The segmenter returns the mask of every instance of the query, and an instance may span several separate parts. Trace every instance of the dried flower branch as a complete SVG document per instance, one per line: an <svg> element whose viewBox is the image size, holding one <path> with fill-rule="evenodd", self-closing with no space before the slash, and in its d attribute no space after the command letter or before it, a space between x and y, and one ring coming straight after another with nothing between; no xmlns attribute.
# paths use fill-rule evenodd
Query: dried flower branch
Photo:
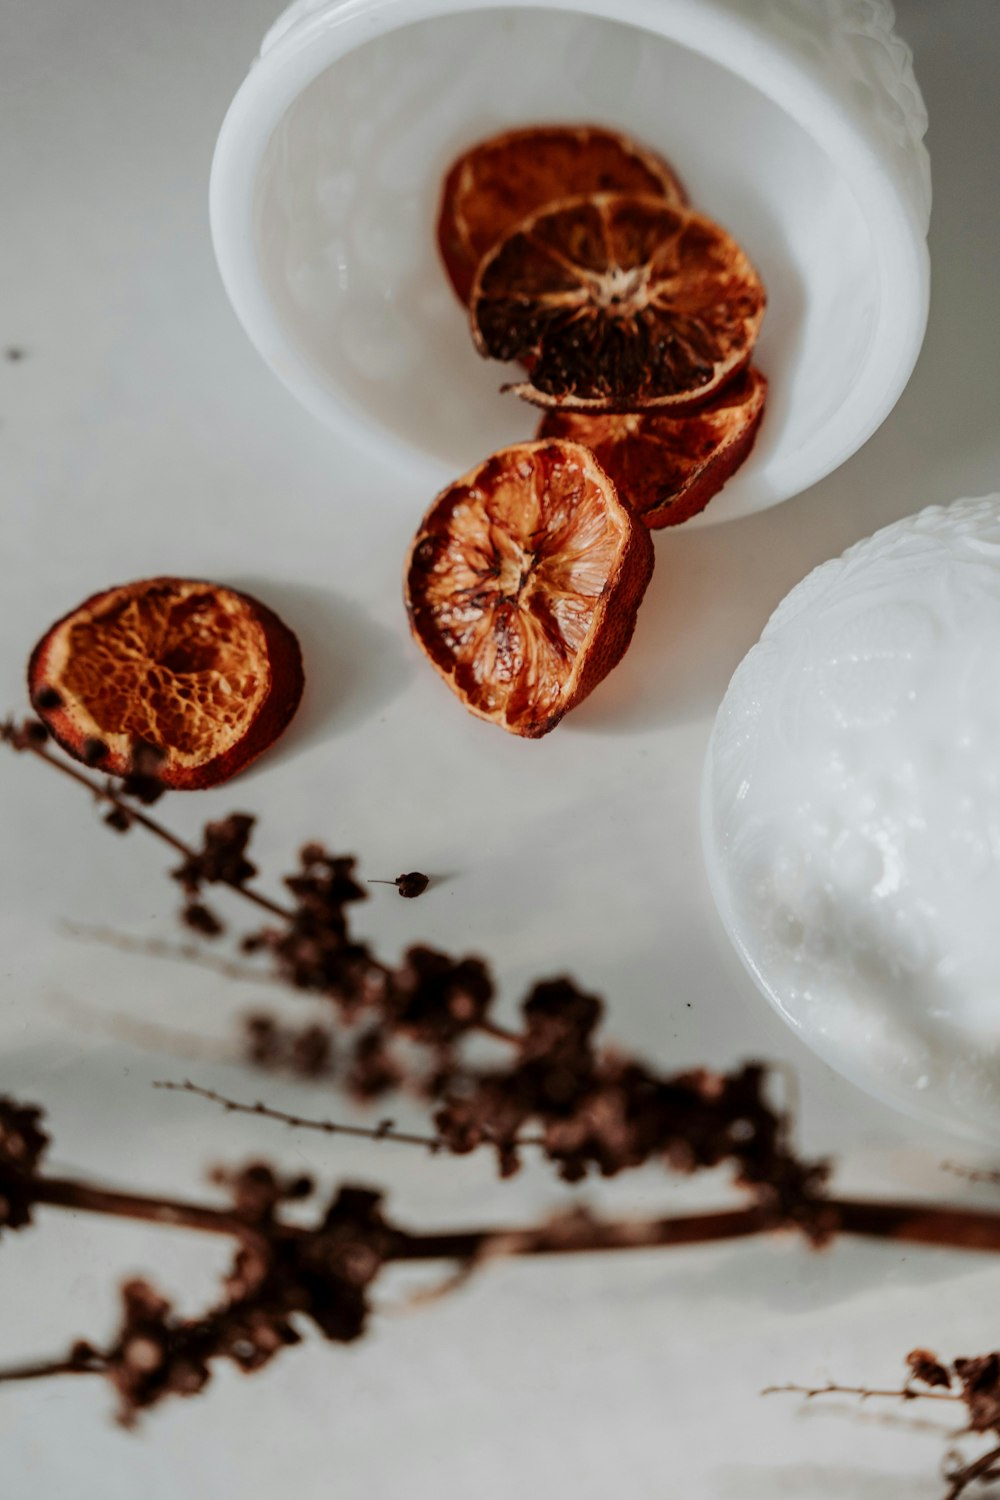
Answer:
<svg viewBox="0 0 1000 1500"><path fill-rule="evenodd" d="M752 1064L726 1076L703 1071L665 1076L599 1048L596 1039L603 1003L563 977L538 982L523 1001L521 1030L513 1031L493 1019L495 985L487 964L475 955L457 958L422 945L411 947L397 966L383 962L350 930L349 909L365 897L352 857L334 855L314 841L301 849L299 869L283 880L294 904L271 911L280 921L243 938L243 952L268 954L275 973L291 987L330 999L344 1025L374 1014L375 1024L357 1038L346 1078L358 1096L371 1100L408 1081L433 1101L438 1148L462 1155L483 1145L495 1150L502 1175L515 1173L526 1138L536 1140L564 1180L575 1183L594 1171L607 1177L656 1159L685 1172L730 1162L742 1183L782 1220L793 1216L818 1243L830 1232L823 1197L827 1166L799 1162L788 1145L788 1120L765 1099L765 1070ZM201 849L195 850L154 824L185 857L174 875L185 891L184 921L211 936L217 925L201 904L202 886L220 881L246 897L257 872L247 855L254 818L241 813L207 824ZM513 1052L500 1067L473 1068L462 1061L458 1048L477 1032L501 1041ZM44 729L29 723L7 728L7 740L90 785L82 773L61 764L41 740ZM273 1063L280 1031L259 1018L248 1052L262 1065ZM415 1080L396 1054L396 1042L416 1043L433 1054L432 1071ZM314 1074L327 1064L326 1039L310 1033L301 1071Z"/></svg>
<svg viewBox="0 0 1000 1500"><path fill-rule="evenodd" d="M347 1051L346 1082L356 1098L374 1099L397 1087L414 1088L434 1105L434 1133L400 1131L388 1118L371 1128L300 1116L259 1103L245 1104L189 1082L161 1086L294 1127L460 1155L484 1145L496 1151L502 1175L516 1171L523 1148L535 1147L572 1183L595 1171L607 1177L654 1159L685 1173L728 1163L751 1202L742 1208L624 1223L606 1223L581 1210L536 1227L412 1233L385 1220L379 1194L367 1188L342 1187L309 1227L288 1221L281 1209L313 1192L308 1178L284 1179L265 1162L214 1176L232 1200L227 1208L117 1191L43 1173L46 1138L39 1109L0 1098L0 1230L24 1230L38 1205L127 1218L230 1237L238 1247L219 1303L199 1318L183 1319L146 1280L126 1283L119 1331L105 1347L77 1341L63 1358L0 1370L0 1381L33 1380L57 1374L101 1374L118 1392L120 1419L127 1424L165 1396L202 1390L217 1358L251 1372L302 1338L301 1319L335 1342L360 1337L369 1314L369 1290L386 1263L448 1259L458 1266L439 1294L492 1258L704 1243L794 1229L816 1246L842 1234L1000 1252L1000 1214L939 1205L869 1202L828 1196L828 1164L801 1162L790 1145L790 1121L767 1100L767 1069L752 1063L726 1075L699 1070L665 1076L596 1044L603 1004L564 977L537 983L524 1001L518 1032L493 1019L494 982L484 961L413 946L398 965L385 964L349 931L348 908L366 896L354 875L355 861L310 843L301 852L300 869L284 880L292 902L283 906L255 889L256 869L247 856L255 819L242 813L208 824L196 849L142 810L161 796L154 757L141 758L120 787L96 780L51 753L43 725L30 721L0 725L0 740L58 770L110 808L106 821L119 832L142 826L182 855L173 875L185 893L182 921L204 938L218 938L224 926L203 900L204 886L222 883L276 920L239 945L270 960L268 973L213 956L208 962L231 976L267 978L333 1002L341 1027L362 1022ZM922 1349L909 1355L910 1378L898 1391L841 1386L768 1388L815 1397L837 1392L869 1397L945 1401L965 1406L965 1432L1000 1436L1000 1353L944 1364ZM257 1066L311 1077L335 1075L333 1028L309 1023L298 1029L259 1013L244 1020L244 1054ZM976 1480L1000 1479L1000 1444L949 1471L947 1500L955 1500ZM472 1034L491 1036L510 1050L503 1066L473 1067L462 1058L461 1045ZM396 1049L399 1041L429 1049L433 1068L417 1075ZM391 883L406 897L426 890L428 878L413 871ZM997 1181L995 1172L962 1172L973 1180ZM202 963L200 948L180 951Z"/></svg>
<svg viewBox="0 0 1000 1500"><path fill-rule="evenodd" d="M762 1394L797 1393L808 1399L833 1394L850 1394L862 1399L885 1398L905 1401L934 1400L962 1404L968 1418L961 1432L1000 1436L1000 1352L974 1358L959 1358L946 1366L927 1350L915 1348L907 1357L910 1376L900 1389L880 1389L829 1383L821 1387L811 1388L792 1384L767 1388ZM949 1485L943 1500L957 1500L974 1481L1000 1478L1000 1443L970 1462L964 1464L959 1458L946 1477Z"/></svg>
<svg viewBox="0 0 1000 1500"><path fill-rule="evenodd" d="M27 752L87 790L94 800L112 808L107 820L116 831L125 832L137 824L182 855L184 862L180 869L185 872L199 869L201 861L206 860L205 869L212 868L218 873L205 874L200 878L220 880L238 892L240 896L277 917L289 916L288 910L246 884L246 878L233 880L232 869L219 865L211 867L207 864L213 835L207 832L205 850L196 850L155 819L135 806L135 801L149 802L159 796L162 789L155 779L154 768L149 767L123 780L119 789L111 780L100 781L82 771L47 745L48 734L40 721L31 719L20 722L9 719L0 723L0 741L16 751Z"/></svg>
<svg viewBox="0 0 1000 1500"><path fill-rule="evenodd" d="M303 1338L297 1320L306 1319L327 1339L344 1343L362 1335L370 1310L370 1290L385 1264L450 1259L461 1271L448 1285L461 1283L470 1270L500 1256L545 1255L701 1244L799 1227L793 1215L783 1220L763 1205L632 1222L605 1222L580 1209L533 1227L410 1232L385 1219L379 1194L367 1188L342 1186L309 1226L287 1220L282 1209L313 1194L312 1180L301 1175L286 1178L264 1161L212 1175L231 1200L226 1207L118 1191L83 1181L48 1176L42 1169L47 1140L38 1108L0 1098L0 1204L6 1229L25 1229L37 1205L139 1220L167 1227L230 1237L238 1247L218 1304L199 1317L181 1318L147 1280L132 1280L124 1285L121 1326L107 1346L77 1340L64 1357L0 1370L0 1382L31 1380L62 1374L98 1374L118 1392L119 1418L125 1425L169 1395L193 1395L207 1384L212 1360L227 1359L249 1374ZM841 1231L929 1241L936 1216L946 1244L963 1224L966 1244L1000 1249L1000 1215L830 1200L829 1209ZM968 1431L995 1430L1000 1417L1000 1355L943 1366L921 1350L910 1356L911 1379L928 1387L926 1392L909 1387L895 1395L963 1400L970 1414ZM384 1125L363 1133L373 1139L432 1148L434 1143ZM242 1108L208 1090L180 1086L229 1107ZM330 1124L331 1133L359 1134L358 1129Z"/></svg>

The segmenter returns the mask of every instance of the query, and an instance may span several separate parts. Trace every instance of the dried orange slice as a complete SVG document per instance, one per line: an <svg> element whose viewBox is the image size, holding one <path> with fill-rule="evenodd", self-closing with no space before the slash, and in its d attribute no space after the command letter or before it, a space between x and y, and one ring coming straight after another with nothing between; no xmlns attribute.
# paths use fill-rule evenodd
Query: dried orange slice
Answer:
<svg viewBox="0 0 1000 1500"><path fill-rule="evenodd" d="M668 162L617 132L590 126L540 126L509 131L482 142L463 154L452 166L444 181L437 228L439 249L453 287L464 304L468 302L478 264L515 224L537 209L559 198L610 190L656 194L677 205L687 202L683 188Z"/></svg>
<svg viewBox="0 0 1000 1500"><path fill-rule="evenodd" d="M690 409L713 395L748 362L763 316L766 298L760 278L738 243L711 220L651 196L614 193L578 197L545 207L514 228L480 264L470 302L473 337L483 356L526 362L531 376L511 389L536 404L574 410Z"/></svg>
<svg viewBox="0 0 1000 1500"><path fill-rule="evenodd" d="M406 600L413 633L428 658L459 698L475 714L523 737L539 738L588 695L621 658L633 635L638 607L652 572L653 550L649 534L617 497L614 487L589 450L573 442L545 441L518 444L499 452L444 490L432 504L414 541L406 568Z"/></svg>
<svg viewBox="0 0 1000 1500"><path fill-rule="evenodd" d="M753 447L763 414L767 389L766 377L752 367L726 386L721 393L689 415L675 415L654 411L624 414L545 412L538 430L538 437L577 441L590 448L617 488L619 495L636 511L647 527L655 529L682 523L701 511L743 462Z"/></svg>
<svg viewBox="0 0 1000 1500"><path fill-rule="evenodd" d="M214 786L239 772L281 734L296 710L304 687L301 655L296 637L270 609L247 595L214 583L159 577L112 588L91 597L51 627L31 655L28 676L32 704L58 743L70 754L114 775L127 775L147 760L150 746L159 751L155 776L166 786L183 790Z"/></svg>

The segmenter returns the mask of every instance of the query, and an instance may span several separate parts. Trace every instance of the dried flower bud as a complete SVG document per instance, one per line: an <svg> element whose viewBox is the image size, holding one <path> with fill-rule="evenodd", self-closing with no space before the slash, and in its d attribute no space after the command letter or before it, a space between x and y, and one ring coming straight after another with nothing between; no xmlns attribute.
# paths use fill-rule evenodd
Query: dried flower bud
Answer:
<svg viewBox="0 0 1000 1500"><path fill-rule="evenodd" d="M950 1387L953 1378L947 1368L940 1363L932 1353L923 1349L915 1349L907 1355L906 1360L911 1372L911 1378L930 1387Z"/></svg>
<svg viewBox="0 0 1000 1500"><path fill-rule="evenodd" d="M292 1036L288 1062L291 1071L301 1078L317 1078L331 1072L333 1062L333 1039L329 1029L314 1023L305 1026Z"/></svg>
<svg viewBox="0 0 1000 1500"><path fill-rule="evenodd" d="M21 751L45 744L49 733L42 722L29 717L19 722L10 717L0 722L0 742L9 744L14 750Z"/></svg>
<svg viewBox="0 0 1000 1500"><path fill-rule="evenodd" d="M288 1071L301 1078L311 1079L329 1075L333 1072L335 1059L333 1035L330 1028L313 1022L300 1026L290 1025L267 1013L255 1013L242 1019L244 1055L249 1063L269 1071Z"/></svg>
<svg viewBox="0 0 1000 1500"><path fill-rule="evenodd" d="M210 938L218 936L225 930L224 925L208 907L198 901L190 901L182 909L181 918L185 925L202 935Z"/></svg>
<svg viewBox="0 0 1000 1500"><path fill-rule="evenodd" d="M191 896L196 894L203 883L224 883L234 886L243 885L257 873L256 868L245 856L256 819L248 814L234 813L221 820L210 822L204 828L202 849L188 858L171 874Z"/></svg>
<svg viewBox="0 0 1000 1500"><path fill-rule="evenodd" d="M526 1031L522 1052L526 1059L565 1053L575 1054L589 1049L591 1037L601 1018L603 1007L600 1000L582 992L566 977L536 983L522 1006Z"/></svg>
<svg viewBox="0 0 1000 1500"><path fill-rule="evenodd" d="M276 1209L284 1202L297 1201L312 1194L313 1183L310 1177L301 1174L294 1177L283 1177L266 1162L254 1161L238 1169L216 1168L209 1174L212 1181L226 1188L232 1196L234 1208L240 1217L257 1226L273 1221Z"/></svg>
<svg viewBox="0 0 1000 1500"><path fill-rule="evenodd" d="M404 1077L404 1071L399 1061L392 1054L387 1033L383 1027L376 1025L363 1032L354 1044L350 1063L345 1082L348 1090L358 1101L369 1102L398 1087Z"/></svg>
<svg viewBox="0 0 1000 1500"><path fill-rule="evenodd" d="M38 1107L19 1104L8 1096L0 1096L0 1228L19 1229L31 1221L31 1181L36 1176L50 1138L40 1125L44 1112Z"/></svg>
<svg viewBox="0 0 1000 1500"><path fill-rule="evenodd" d="M407 951L402 965L391 974L384 1006L386 1019L396 1028L419 1041L436 1046L447 1045L464 1033L476 1027L486 1016L493 994L493 985L486 964L476 956L456 960L445 954L418 944Z"/></svg>
<svg viewBox="0 0 1000 1500"><path fill-rule="evenodd" d="M162 796L166 788L158 773L165 756L163 749L147 741L139 740L133 745L131 770L122 778L122 792L145 805L152 805Z"/></svg>
<svg viewBox="0 0 1000 1500"><path fill-rule="evenodd" d="M400 896L409 899L415 898L422 894L428 887L431 879L426 875L417 871L402 874L392 881L384 880L369 880L369 883L394 885Z"/></svg>
<svg viewBox="0 0 1000 1500"><path fill-rule="evenodd" d="M969 1415L968 1427L974 1431L991 1431L1000 1432L1000 1353L994 1352L980 1357L955 1359L953 1366L954 1372L962 1387L961 1396L966 1405Z"/></svg>

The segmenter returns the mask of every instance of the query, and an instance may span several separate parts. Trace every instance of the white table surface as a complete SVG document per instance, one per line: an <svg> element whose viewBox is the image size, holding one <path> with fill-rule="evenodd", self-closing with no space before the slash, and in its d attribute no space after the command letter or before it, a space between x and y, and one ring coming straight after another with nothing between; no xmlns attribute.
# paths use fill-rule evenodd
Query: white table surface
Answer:
<svg viewBox="0 0 1000 1500"><path fill-rule="evenodd" d="M783 593L812 566L879 525L928 503L1000 488L997 354L1000 120L995 101L1000 8L995 0L899 0L899 28L912 43L929 109L935 186L932 321L917 372L890 420L845 468L799 499L741 524L657 538L658 565L631 652L618 672L546 742L521 744L465 716L410 644L399 596L400 559L426 498L403 471L364 464L296 407L258 360L235 322L215 273L206 222L206 180L215 130L272 14L272 0L7 0L0 13L0 344L24 348L24 360L0 360L0 705L19 709L26 652L51 620L99 586L164 571L248 584L283 612L306 646L310 696L281 749L234 787L166 803L166 817L184 831L236 806L262 815L258 852L274 872L307 835L362 854L371 876L417 867L449 877L416 904L378 886L359 923L392 953L416 938L491 957L511 1008L532 977L568 970L610 1001L609 1033L667 1068L760 1056L790 1061L800 1079L805 1147L836 1153L845 1189L975 1198L940 1169L955 1145L919 1132L829 1073L766 1008L726 947L703 878L697 826L698 779L711 717L731 672ZM643 1500L935 1500L943 1441L904 1414L757 1396L773 1380L897 1381L904 1353L918 1342L951 1356L994 1347L1000 1266L988 1257L846 1242L823 1256L774 1242L495 1267L437 1306L378 1316L371 1337L348 1349L311 1340L250 1380L223 1369L201 1399L164 1404L130 1437L109 1424L110 1394L99 1381L61 1381L0 1391L0 1489L12 1499L294 1499L593 1500L612 1494ZM336 1108L327 1089L267 1082L240 1069L148 1054L67 1017L68 1000L226 1037L235 1015L266 994L69 937L65 919L171 938L175 900L164 850L137 834L117 841L79 794L29 762L6 760L0 774L0 1087L48 1106L58 1166L153 1190L200 1193L207 1163L262 1153L319 1175L383 1183L395 1216L414 1226L527 1221L571 1199L541 1166L499 1185L487 1157L456 1161L290 1134L149 1089L151 1079L184 1074L304 1111ZM225 1251L187 1235L48 1212L0 1247L0 1361L60 1351L72 1336L106 1336L122 1274L144 1271L192 1310L209 1296ZM582 1193L590 1204L645 1212L731 1201L724 1179L678 1185L654 1169Z"/></svg>

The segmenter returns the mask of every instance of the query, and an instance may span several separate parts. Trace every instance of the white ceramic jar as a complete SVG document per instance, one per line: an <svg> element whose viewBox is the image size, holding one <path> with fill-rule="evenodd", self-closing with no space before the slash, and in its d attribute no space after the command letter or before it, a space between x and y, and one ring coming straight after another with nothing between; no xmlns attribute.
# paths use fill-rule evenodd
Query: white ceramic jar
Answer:
<svg viewBox="0 0 1000 1500"><path fill-rule="evenodd" d="M211 230L224 283L245 330L276 374L320 418L419 473L430 491L504 443L532 435L538 415L498 389L508 372L480 360L437 260L433 225L441 177L461 149L499 129L546 120L617 125L672 159L694 201L740 239L760 269L770 301L756 358L772 384L766 421L751 458L704 515L709 522L745 514L794 495L845 461L883 421L906 384L922 342L927 316L930 173L923 138L927 120L908 49L894 34L890 0L511 0L298 0L272 28L222 127L211 177Z"/></svg>
<svg viewBox="0 0 1000 1500"><path fill-rule="evenodd" d="M808 1045L855 1082L897 1108L997 1146L1000 1141L1000 764L1000 494L934 506L890 525L815 569L787 595L734 675L715 721L706 764L704 808L705 860L724 926L762 992Z"/></svg>

